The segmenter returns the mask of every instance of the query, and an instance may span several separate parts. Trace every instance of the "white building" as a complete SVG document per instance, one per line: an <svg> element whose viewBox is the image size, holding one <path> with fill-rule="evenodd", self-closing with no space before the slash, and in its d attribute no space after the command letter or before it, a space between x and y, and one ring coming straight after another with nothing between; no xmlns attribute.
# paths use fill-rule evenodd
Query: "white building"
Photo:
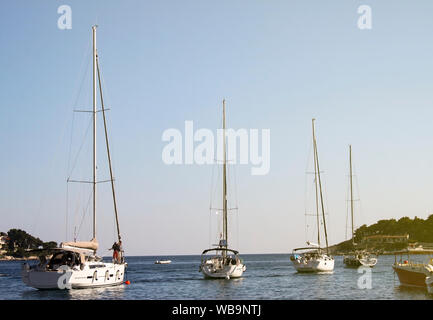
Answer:
<svg viewBox="0 0 433 320"><path fill-rule="evenodd" d="M5 253L7 252L4 247L6 246L7 240L7 235L0 235L0 255Z"/></svg>

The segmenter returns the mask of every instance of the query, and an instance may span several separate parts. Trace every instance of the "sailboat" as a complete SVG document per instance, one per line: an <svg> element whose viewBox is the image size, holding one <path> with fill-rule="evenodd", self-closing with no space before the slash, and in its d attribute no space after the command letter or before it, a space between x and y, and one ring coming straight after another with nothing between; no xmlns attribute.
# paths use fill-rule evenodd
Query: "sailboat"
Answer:
<svg viewBox="0 0 433 320"><path fill-rule="evenodd" d="M124 279L127 265L124 259L121 243L113 176L105 115L101 84L101 79L96 46L96 24L92 29L93 55L93 111L87 111L93 114L93 153L92 157L93 171L93 178L90 182L93 186L93 238L89 241L84 241L62 242L58 248L54 248L50 250L51 257L47 260L45 255L41 255L40 262L36 265L23 264L22 269L22 280L27 285L39 289L68 289L98 287L113 286L122 284ZM117 229L117 234L118 242L116 248L116 255L111 262L107 262L97 255L98 244L96 236L97 187L96 144L96 135L97 113L102 112L104 123L106 148L110 174L113 200ZM101 105L101 110L97 110L97 78L99 85L99 90ZM78 181L73 181L68 179L68 182L80 182Z"/></svg>
<svg viewBox="0 0 433 320"><path fill-rule="evenodd" d="M308 272L312 273L323 272L332 272L334 269L334 258L329 253L328 238L326 226L322 188L318 155L317 148L317 143L315 135L315 120L313 117L312 121L313 143L315 184L317 229L318 236L317 240L317 244L307 242L308 247L298 248L294 249L290 258L297 272ZM322 248L320 242L320 226L319 203L320 206L322 217L324 233L326 244L326 248Z"/></svg>
<svg viewBox="0 0 433 320"><path fill-rule="evenodd" d="M217 247L204 250L201 256L201 263L199 269L203 274L205 278L211 278L224 279L237 278L241 277L246 268L239 256L239 252L236 250L230 249L228 243L228 222L227 215L228 211L227 182L227 168L226 145L226 133L225 110L225 100L223 100L223 193L223 214L222 219L223 231ZM208 254L212 252L212 256Z"/></svg>
<svg viewBox="0 0 433 320"><path fill-rule="evenodd" d="M344 256L343 259L344 264L348 267L360 267L358 266L374 267L377 262L377 258L373 257L367 250L353 250L355 251L347 255ZM354 220L353 189L352 158L352 147L353 146L349 145L349 153L350 173L349 178L350 176L350 197L351 219L352 243L353 248L355 249L356 247L354 229Z"/></svg>

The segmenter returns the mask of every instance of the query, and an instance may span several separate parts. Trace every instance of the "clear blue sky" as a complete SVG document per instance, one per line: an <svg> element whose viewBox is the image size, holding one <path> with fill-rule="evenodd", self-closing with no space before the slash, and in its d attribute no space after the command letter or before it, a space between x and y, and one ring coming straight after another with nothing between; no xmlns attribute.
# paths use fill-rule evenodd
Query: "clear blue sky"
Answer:
<svg viewBox="0 0 433 320"><path fill-rule="evenodd" d="M0 5L0 148L0 231L21 228L47 241L65 239L66 183L73 109L91 107L89 68L85 77L92 25L98 23L98 45L109 113L110 134L119 206L121 229L127 253L136 255L199 254L210 243L209 209L212 165L167 166L161 161L162 132L170 127L183 130L184 120L193 120L196 128L216 129L220 126L222 98L227 98L229 127L235 128L270 128L271 132L271 170L267 176L251 176L248 165L237 166L238 222L236 248L245 253L287 252L305 242L306 170L311 142L311 117L316 118L320 162L325 175L330 243L342 241L345 236L348 160L348 145L352 144L362 210L357 210L357 225L373 223L379 219L417 216L424 218L433 211L433 18L433 3L429 1L252 1L105 1L3 1ZM113 220L108 186L102 186L97 235L104 249L113 242ZM364 4L372 7L373 25L372 30L359 30L357 7ZM72 30L59 30L57 8L65 3L72 7ZM75 114L74 129L86 126L86 114ZM73 212L69 212L69 239L73 231ZM84 240L90 237L90 227L79 233ZM85 79L79 96L80 79Z"/></svg>

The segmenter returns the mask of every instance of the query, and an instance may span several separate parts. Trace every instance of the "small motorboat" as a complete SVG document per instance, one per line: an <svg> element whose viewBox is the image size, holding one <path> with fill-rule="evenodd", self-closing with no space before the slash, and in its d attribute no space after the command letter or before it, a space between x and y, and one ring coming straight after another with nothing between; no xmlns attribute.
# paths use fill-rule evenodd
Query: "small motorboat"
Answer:
<svg viewBox="0 0 433 320"><path fill-rule="evenodd" d="M157 260L156 259L155 264L170 264L171 262L171 260Z"/></svg>
<svg viewBox="0 0 433 320"><path fill-rule="evenodd" d="M401 285L406 286L427 287L430 293L433 288L428 288L432 286L433 264L433 258L427 263L422 263L415 261L410 260L409 255L407 260L397 262L397 256L395 262L392 267L397 275Z"/></svg>

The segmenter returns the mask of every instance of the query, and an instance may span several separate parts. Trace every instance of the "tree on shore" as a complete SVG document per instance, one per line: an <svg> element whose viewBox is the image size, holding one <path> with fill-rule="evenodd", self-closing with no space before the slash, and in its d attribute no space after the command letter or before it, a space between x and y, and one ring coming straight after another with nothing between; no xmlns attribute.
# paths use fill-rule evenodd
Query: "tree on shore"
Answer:
<svg viewBox="0 0 433 320"><path fill-rule="evenodd" d="M40 239L33 236L29 234L25 231L20 229L10 229L7 233L7 238L6 245L7 255L17 257L25 257L29 255L28 251L34 249L49 249L57 247L57 243L53 241L48 242L44 242Z"/></svg>
<svg viewBox="0 0 433 320"><path fill-rule="evenodd" d="M354 240L358 245L365 246L363 243L363 239L368 236L379 235L388 235L392 236L409 234L409 242L416 242L433 243L433 214L426 219L415 217L412 219L408 217L403 217L398 220L394 219L380 220L369 226L365 225L365 224L356 229ZM407 242L402 243L370 244L379 249L387 251L403 249L407 247ZM338 250L343 251L349 251L353 249L351 245L352 241L348 240L337 245Z"/></svg>
<svg viewBox="0 0 433 320"><path fill-rule="evenodd" d="M408 234L411 241L415 241L433 243L433 215L430 215L426 220L416 217L412 219L408 217L403 217L398 220L394 219L384 220L380 220L371 226L363 225L355 231L355 241L360 242L364 237L374 235L403 235Z"/></svg>

